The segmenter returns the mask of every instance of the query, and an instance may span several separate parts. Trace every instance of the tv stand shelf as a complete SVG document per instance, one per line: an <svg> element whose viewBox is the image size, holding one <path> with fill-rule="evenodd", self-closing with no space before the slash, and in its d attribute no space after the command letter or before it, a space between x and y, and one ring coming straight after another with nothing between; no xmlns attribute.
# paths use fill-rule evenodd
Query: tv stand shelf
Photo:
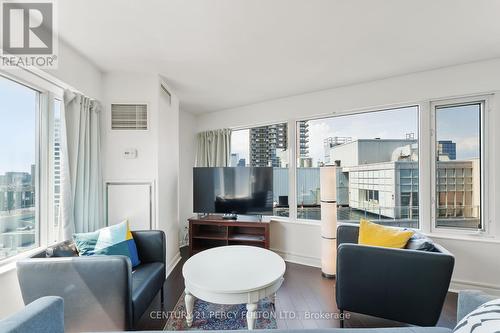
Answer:
<svg viewBox="0 0 500 333"><path fill-rule="evenodd" d="M245 245L256 246L269 249L269 222L262 222L244 218L236 220L230 220L222 219L222 216L214 215L210 215L202 218L193 218L189 219L189 248L190 256L207 249L220 246L233 245Z"/></svg>

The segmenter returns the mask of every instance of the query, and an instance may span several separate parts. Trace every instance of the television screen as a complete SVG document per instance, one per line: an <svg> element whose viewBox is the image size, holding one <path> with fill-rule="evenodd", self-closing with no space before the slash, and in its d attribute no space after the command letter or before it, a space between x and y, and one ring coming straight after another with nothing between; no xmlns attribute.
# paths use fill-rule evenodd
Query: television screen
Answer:
<svg viewBox="0 0 500 333"><path fill-rule="evenodd" d="M194 213L217 213L251 215L272 215L273 211L273 167L195 167L193 170L193 179Z"/></svg>

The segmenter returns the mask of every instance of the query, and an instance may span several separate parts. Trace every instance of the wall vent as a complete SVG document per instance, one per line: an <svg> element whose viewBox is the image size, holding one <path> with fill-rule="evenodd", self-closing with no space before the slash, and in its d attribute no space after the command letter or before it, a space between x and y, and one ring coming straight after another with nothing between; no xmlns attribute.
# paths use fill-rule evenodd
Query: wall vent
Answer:
<svg viewBox="0 0 500 333"><path fill-rule="evenodd" d="M148 123L147 104L111 104L111 126L112 130L148 130Z"/></svg>

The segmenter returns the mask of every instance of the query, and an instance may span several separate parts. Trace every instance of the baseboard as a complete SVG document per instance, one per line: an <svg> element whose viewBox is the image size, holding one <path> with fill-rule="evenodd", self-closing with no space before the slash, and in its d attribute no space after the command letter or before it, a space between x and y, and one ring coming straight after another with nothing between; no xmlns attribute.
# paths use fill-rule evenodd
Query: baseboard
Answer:
<svg viewBox="0 0 500 333"><path fill-rule="evenodd" d="M458 292L462 290L479 290L489 294L496 295L500 295L500 285L480 283L470 281L453 279L450 284L449 290L453 292Z"/></svg>
<svg viewBox="0 0 500 333"><path fill-rule="evenodd" d="M309 256L307 256L295 253L284 251L277 249L270 249L280 255L286 262L294 263L308 266L317 267L321 267L321 263L320 258Z"/></svg>
<svg viewBox="0 0 500 333"><path fill-rule="evenodd" d="M177 252L174 257L172 261L167 266L167 271L166 276L167 278L180 261L181 260L181 256L180 252Z"/></svg>

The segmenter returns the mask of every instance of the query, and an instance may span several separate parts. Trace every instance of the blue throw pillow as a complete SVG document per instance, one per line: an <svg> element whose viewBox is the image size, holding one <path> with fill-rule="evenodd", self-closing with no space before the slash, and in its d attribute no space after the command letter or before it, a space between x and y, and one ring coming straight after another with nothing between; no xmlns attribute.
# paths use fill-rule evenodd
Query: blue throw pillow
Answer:
<svg viewBox="0 0 500 333"><path fill-rule="evenodd" d="M74 242L80 256L103 255L123 255L129 257L133 268L141 263L140 262L135 242L133 238L128 225L128 220L115 225L100 229L94 232L84 233L78 233L73 235Z"/></svg>

